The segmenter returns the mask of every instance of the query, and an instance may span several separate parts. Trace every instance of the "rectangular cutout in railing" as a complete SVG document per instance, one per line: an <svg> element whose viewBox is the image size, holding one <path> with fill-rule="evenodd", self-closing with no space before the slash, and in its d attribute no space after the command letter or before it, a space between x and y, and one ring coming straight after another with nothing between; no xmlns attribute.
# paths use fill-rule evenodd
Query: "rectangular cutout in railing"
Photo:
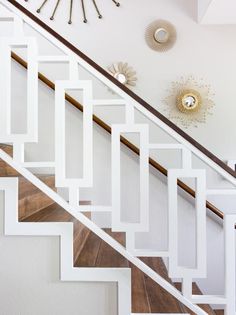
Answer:
<svg viewBox="0 0 236 315"><path fill-rule="evenodd" d="M178 232L178 266L181 266L185 268L190 268L195 269L197 266L197 261L196 241L197 235L196 231L197 225L197 218L196 203L194 198L191 203L185 199L181 193L178 193L177 198L177 217L178 219L176 223ZM191 186L196 192L196 186L197 178L187 178L191 182ZM185 178L178 178L183 182L187 179Z"/></svg>
<svg viewBox="0 0 236 315"><path fill-rule="evenodd" d="M120 188L121 209L120 218L122 222L137 223L140 221L140 185L140 160L138 155L138 157L133 153L128 152L123 148L121 148L120 173L121 177L120 179L121 183ZM132 136L135 137L135 144L139 147L140 138L138 133L132 133ZM131 134L121 133L121 136L128 138L127 136Z"/></svg>
<svg viewBox="0 0 236 315"><path fill-rule="evenodd" d="M93 153L92 138L93 140L92 127L92 89L91 82L87 81L79 81L64 81L56 82L55 97L55 144L56 177L56 185L59 187L69 187L73 186L78 188L82 186L85 187L89 187L92 185L93 163L92 158L93 156L92 151ZM65 110L65 89L76 90L83 90L83 162L83 178L66 178L66 143L65 139L66 135Z"/></svg>
<svg viewBox="0 0 236 315"><path fill-rule="evenodd" d="M82 113L73 108L66 105L65 108L65 149L66 147L65 156L65 178L83 178L84 174L84 170L83 163L84 165L83 155L83 151L84 145L83 141L84 137L84 117ZM77 100L80 99L81 104L83 101L83 90L72 90L74 91L67 90L66 93L70 95L73 92ZM76 137L74 136L76 133Z"/></svg>
<svg viewBox="0 0 236 315"><path fill-rule="evenodd" d="M29 38L14 37L10 38L2 38L0 46L0 61L2 70L0 74L1 94L1 106L0 104L1 115L0 122L2 130L0 140L2 142L14 142L16 143L33 142L37 141L38 133L38 75L37 52L37 46L34 38ZM11 83L11 49L15 47L27 49L28 62L27 83L27 125L25 133L12 133L12 128Z"/></svg>
<svg viewBox="0 0 236 315"><path fill-rule="evenodd" d="M194 278L199 278L206 277L206 206L205 208L206 200L206 189L205 170L197 170L183 169L175 170L173 169L168 171L168 189L169 211L169 253L170 251L169 268L170 276L183 278L187 277ZM178 231L177 224L178 220L177 197L178 192L177 185L177 180L184 177L189 178L195 178L196 182L196 268L188 268L178 265L178 257L179 253L178 248Z"/></svg>
<svg viewBox="0 0 236 315"><path fill-rule="evenodd" d="M11 59L11 70L10 74L11 86L10 90L12 91L10 96L11 102L10 114L11 112L10 123L10 134L27 134L27 92L28 94L27 87L27 72L19 65L15 61ZM27 48L14 48L14 52L22 56L22 54L27 62Z"/></svg>
<svg viewBox="0 0 236 315"><path fill-rule="evenodd" d="M148 136L148 129L146 125L121 125L114 125L112 128L112 196L113 218L112 226L114 230L141 231L147 231L149 227L149 170L148 157L149 159ZM121 221L121 164L120 157L121 159L120 137L122 133L139 133L140 135L140 202L140 219L138 223L134 223L124 222Z"/></svg>

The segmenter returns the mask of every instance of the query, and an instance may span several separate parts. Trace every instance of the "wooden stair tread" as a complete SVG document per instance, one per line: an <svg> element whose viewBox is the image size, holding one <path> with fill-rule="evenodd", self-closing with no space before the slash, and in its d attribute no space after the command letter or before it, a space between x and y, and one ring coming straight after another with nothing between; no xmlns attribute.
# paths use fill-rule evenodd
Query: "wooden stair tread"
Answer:
<svg viewBox="0 0 236 315"><path fill-rule="evenodd" d="M107 234L113 238L123 246L125 246L126 243L125 234L124 232L113 232L111 229L107 228L103 230L107 233Z"/></svg>
<svg viewBox="0 0 236 315"><path fill-rule="evenodd" d="M21 176L19 176L19 199L22 199L34 193L40 192L40 190L30 182L28 180ZM53 175L36 175L39 179L51 188L55 190L55 176Z"/></svg>
<svg viewBox="0 0 236 315"><path fill-rule="evenodd" d="M20 220L21 220L46 207L54 203L54 201L52 200L45 194L23 177L19 177L19 209L18 216ZM48 186L54 190L55 190L55 179L54 175L38 175L37 177L42 181Z"/></svg>
<svg viewBox="0 0 236 315"><path fill-rule="evenodd" d="M176 299L172 295L168 293L160 286L150 278L146 275L144 275L147 291L150 305L151 313L185 313L186 311L185 307ZM155 271L167 281L172 284L172 282L168 276L167 270L162 258L156 257L142 257L142 261Z"/></svg>
<svg viewBox="0 0 236 315"><path fill-rule="evenodd" d="M95 234L91 232L90 232L82 249L79 255L74 264L77 267L95 267L98 254L101 243L101 239Z"/></svg>
<svg viewBox="0 0 236 315"><path fill-rule="evenodd" d="M75 219L73 220L74 226L74 240L73 244L74 258L74 266L85 244L90 233L90 230L79 221ZM91 218L91 214L87 212L83 214L90 219Z"/></svg>
<svg viewBox="0 0 236 315"><path fill-rule="evenodd" d="M103 241L102 240L98 255L96 263L96 267L129 267L129 264L126 258L125 258L105 242ZM124 246L125 241L124 237L124 233L111 232L111 230L109 229L105 229L105 232L111 236Z"/></svg>
<svg viewBox="0 0 236 315"><path fill-rule="evenodd" d="M33 214L29 216L22 220L24 222L67 222L71 220L72 220L73 217L61 207L57 204L56 203L52 203L52 204Z"/></svg>
<svg viewBox="0 0 236 315"><path fill-rule="evenodd" d="M0 176L11 176L15 175L15 176L19 175L17 171L15 170L2 160L0 158ZM12 145L2 144L0 144L0 149L2 149L5 153L9 154L12 158L13 154L13 149Z"/></svg>
<svg viewBox="0 0 236 315"><path fill-rule="evenodd" d="M201 308L210 315L216 315L216 312L212 309L210 305L206 304L199 304L198 306ZM202 293L200 289L195 282L194 282L192 286L192 294L197 295L202 295ZM180 292L182 288L182 284L179 282L175 283L174 284L175 286ZM190 315L194 315L195 313L194 314L191 310L187 309Z"/></svg>
<svg viewBox="0 0 236 315"><path fill-rule="evenodd" d="M172 284L172 282L169 277L167 269L162 259L163 258L157 257L141 257L140 259L147 265L152 269L157 272L158 272L159 275L164 278L164 279Z"/></svg>
<svg viewBox="0 0 236 315"><path fill-rule="evenodd" d="M130 264L129 264L131 268L132 282L132 313L151 313L151 309L148 295L144 276L143 272L135 266Z"/></svg>
<svg viewBox="0 0 236 315"><path fill-rule="evenodd" d="M1 149L11 156L13 155L13 146L12 145L4 144L0 144L0 149Z"/></svg>
<svg viewBox="0 0 236 315"><path fill-rule="evenodd" d="M224 315L224 310L214 310L215 314L218 315Z"/></svg>

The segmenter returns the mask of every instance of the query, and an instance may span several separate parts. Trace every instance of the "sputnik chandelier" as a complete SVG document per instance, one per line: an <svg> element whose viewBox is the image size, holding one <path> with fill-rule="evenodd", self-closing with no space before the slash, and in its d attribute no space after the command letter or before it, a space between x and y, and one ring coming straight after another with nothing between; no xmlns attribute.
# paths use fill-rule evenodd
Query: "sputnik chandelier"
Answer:
<svg viewBox="0 0 236 315"><path fill-rule="evenodd" d="M88 22L86 14L85 3L84 5L84 0L79 0L81 1L81 5L83 17L83 22L86 23ZM50 20L54 20L55 15L61 1L62 0L56 0L56 2L52 13L50 17ZM73 3L73 0L70 0L69 9L69 15L68 24L72 24ZM102 14L101 14L97 4L96 1L97 0L88 0L91 1L98 15L99 20L100 19L102 18ZM48 1L49 0L44 0L37 10L37 13L40 13L41 11ZM115 0L111 0L118 8L120 5L120 3ZM25 0L26 2L29 0Z"/></svg>

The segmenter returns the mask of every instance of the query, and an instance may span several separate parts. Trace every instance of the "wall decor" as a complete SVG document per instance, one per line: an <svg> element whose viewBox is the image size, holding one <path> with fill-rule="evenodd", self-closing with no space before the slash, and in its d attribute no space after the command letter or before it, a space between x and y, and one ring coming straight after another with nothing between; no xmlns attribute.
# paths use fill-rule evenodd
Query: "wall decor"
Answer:
<svg viewBox="0 0 236 315"><path fill-rule="evenodd" d="M121 83L127 86L135 86L137 80L136 73L132 67L127 64L129 63L117 62L119 63L114 63L109 67L108 68L109 73Z"/></svg>
<svg viewBox="0 0 236 315"><path fill-rule="evenodd" d="M164 52L172 48L176 41L177 35L175 27L169 22L164 20L157 20L148 25L148 26L145 33L145 38L147 43L150 48L156 51L160 52Z"/></svg>
<svg viewBox="0 0 236 315"><path fill-rule="evenodd" d="M182 77L179 81L175 81L171 83L171 87L168 91L168 95L163 101L164 106L163 110L167 117L171 120L175 122L179 125L185 128L192 126L197 127L199 123L205 123L206 121L207 115L212 115L212 110L215 105L213 99L214 95L211 91L210 85L205 84L203 79L198 81L192 75L186 78Z"/></svg>
<svg viewBox="0 0 236 315"><path fill-rule="evenodd" d="M86 23L88 22L86 14L86 10L85 5L85 0L79 0L81 3L81 7L83 18L83 22ZM68 20L68 24L72 24L73 5L73 0L70 0L68 9L69 9ZM93 5L97 13L99 19L103 18L101 13L96 2L96 0L88 0L90 1L86 1L87 2L91 2ZM54 20L55 15L61 1L62 0L56 0L56 2L52 13L50 17L50 20ZM48 1L49 0L43 0L42 4L39 7L36 11L38 13L40 13ZM120 7L120 3L118 1L114 0L109 0L111 1L117 6L115 7ZM28 2L28 0L25 0L25 2Z"/></svg>

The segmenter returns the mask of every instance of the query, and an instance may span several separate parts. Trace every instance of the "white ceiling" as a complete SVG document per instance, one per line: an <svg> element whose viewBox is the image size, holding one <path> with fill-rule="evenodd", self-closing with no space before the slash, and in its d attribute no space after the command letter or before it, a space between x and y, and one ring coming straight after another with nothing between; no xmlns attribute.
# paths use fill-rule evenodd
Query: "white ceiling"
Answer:
<svg viewBox="0 0 236 315"><path fill-rule="evenodd" d="M198 21L202 24L236 24L236 0L198 0Z"/></svg>

